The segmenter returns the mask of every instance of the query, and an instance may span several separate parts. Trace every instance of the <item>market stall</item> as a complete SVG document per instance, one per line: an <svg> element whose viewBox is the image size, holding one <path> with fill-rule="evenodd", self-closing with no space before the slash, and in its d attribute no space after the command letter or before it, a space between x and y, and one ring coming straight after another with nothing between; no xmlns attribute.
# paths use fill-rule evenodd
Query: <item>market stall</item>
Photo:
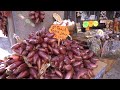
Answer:
<svg viewBox="0 0 120 90"><path fill-rule="evenodd" d="M69 16L68 12L67 14L68 18L64 17L64 11L56 11L52 12L48 11L14 11L8 17L8 34L9 38L11 41L11 48L13 52L10 56L6 56L4 60L0 60L0 78L3 79L100 79L110 68L115 60L113 60L119 58L120 45L119 47L118 43L119 45L119 23L117 18L113 19L114 20L109 20L106 15L106 11L101 11L100 16L96 18L96 15L90 15L89 17L85 15L81 10L81 12L77 11L74 12ZM71 16L73 15L74 17Z"/></svg>

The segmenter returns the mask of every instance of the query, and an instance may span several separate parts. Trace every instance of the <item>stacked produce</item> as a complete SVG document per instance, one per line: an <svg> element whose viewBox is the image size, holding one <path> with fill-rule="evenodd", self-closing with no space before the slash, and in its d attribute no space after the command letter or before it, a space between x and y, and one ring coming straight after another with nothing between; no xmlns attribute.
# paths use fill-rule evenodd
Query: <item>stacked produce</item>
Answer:
<svg viewBox="0 0 120 90"><path fill-rule="evenodd" d="M40 23L41 21L42 23L45 17L45 13L42 11L30 11L29 16L32 21L36 24Z"/></svg>
<svg viewBox="0 0 120 90"><path fill-rule="evenodd" d="M6 11L0 11L0 28L5 36L9 35L8 34L7 29L7 22L8 12Z"/></svg>
<svg viewBox="0 0 120 90"><path fill-rule="evenodd" d="M12 46L12 49L15 53L2 62L1 63L0 68L0 72L1 78L10 79L89 79L95 76L94 75L92 71L92 70L97 67L97 63L98 59L93 52L88 49L86 49L85 44L84 42L78 43L77 41L73 40L65 40L61 41L59 47L58 44L57 39L53 38L54 34L50 33L43 28L42 29L42 30L35 32L29 35L28 39L24 40L23 41Z"/></svg>

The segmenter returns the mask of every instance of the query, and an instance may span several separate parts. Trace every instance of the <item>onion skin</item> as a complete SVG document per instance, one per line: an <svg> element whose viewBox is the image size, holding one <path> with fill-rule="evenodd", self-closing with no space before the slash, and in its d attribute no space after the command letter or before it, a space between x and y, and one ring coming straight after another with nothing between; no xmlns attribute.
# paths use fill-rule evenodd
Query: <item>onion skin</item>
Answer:
<svg viewBox="0 0 120 90"><path fill-rule="evenodd" d="M53 38L54 39L49 39L49 42L50 44L56 42L57 40Z"/></svg>
<svg viewBox="0 0 120 90"><path fill-rule="evenodd" d="M23 40L23 42L27 45L29 45L29 40Z"/></svg>
<svg viewBox="0 0 120 90"><path fill-rule="evenodd" d="M59 57L57 56L56 56L52 58L51 61L59 61Z"/></svg>
<svg viewBox="0 0 120 90"><path fill-rule="evenodd" d="M22 42L21 41L21 45L20 45L22 49L25 49L26 47L26 43Z"/></svg>
<svg viewBox="0 0 120 90"><path fill-rule="evenodd" d="M18 61L16 62L15 62L9 66L8 66L10 70L13 70L14 69L23 63L22 61Z"/></svg>
<svg viewBox="0 0 120 90"><path fill-rule="evenodd" d="M91 51L88 55L88 59L89 58L93 57L94 53L92 52Z"/></svg>
<svg viewBox="0 0 120 90"><path fill-rule="evenodd" d="M16 76L14 75L10 75L5 78L7 79L16 79Z"/></svg>
<svg viewBox="0 0 120 90"><path fill-rule="evenodd" d="M20 58L20 56L16 55L12 55L8 58L12 58L14 61L18 61Z"/></svg>
<svg viewBox="0 0 120 90"><path fill-rule="evenodd" d="M65 79L72 79L73 74L73 70L70 71L69 70L65 76Z"/></svg>
<svg viewBox="0 0 120 90"><path fill-rule="evenodd" d="M92 76L90 77L94 77L95 76L93 72L90 70L88 70L88 73Z"/></svg>
<svg viewBox="0 0 120 90"><path fill-rule="evenodd" d="M27 77L29 74L30 73L26 70L22 72L15 78L20 79Z"/></svg>
<svg viewBox="0 0 120 90"><path fill-rule="evenodd" d="M78 44L71 44L71 47L74 48L79 48Z"/></svg>
<svg viewBox="0 0 120 90"><path fill-rule="evenodd" d="M30 63L33 62L33 58L30 58L26 60Z"/></svg>
<svg viewBox="0 0 120 90"><path fill-rule="evenodd" d="M22 55L23 49L21 46L19 49L19 54Z"/></svg>
<svg viewBox="0 0 120 90"><path fill-rule="evenodd" d="M37 62L37 66L40 70L42 64L41 59L38 59Z"/></svg>
<svg viewBox="0 0 120 90"><path fill-rule="evenodd" d="M71 59L73 59L73 54L70 50L68 53L68 57Z"/></svg>
<svg viewBox="0 0 120 90"><path fill-rule="evenodd" d="M76 61L74 57L73 59L70 60L72 64L73 63Z"/></svg>
<svg viewBox="0 0 120 90"><path fill-rule="evenodd" d="M86 54L89 54L90 52L90 50L88 49L86 50L84 50L85 55Z"/></svg>
<svg viewBox="0 0 120 90"><path fill-rule="evenodd" d="M63 78L63 76L61 72L57 70L55 70L55 73L61 78Z"/></svg>
<svg viewBox="0 0 120 90"><path fill-rule="evenodd" d="M52 79L62 79L60 77L54 76L52 77L50 78Z"/></svg>
<svg viewBox="0 0 120 90"><path fill-rule="evenodd" d="M28 79L34 79L34 77L30 75Z"/></svg>
<svg viewBox="0 0 120 90"><path fill-rule="evenodd" d="M62 69L63 67L64 62L62 60L59 64L59 69Z"/></svg>
<svg viewBox="0 0 120 90"><path fill-rule="evenodd" d="M36 51L31 51L27 56L27 58L32 58L34 56L35 52Z"/></svg>
<svg viewBox="0 0 120 90"><path fill-rule="evenodd" d="M83 68L81 68L77 74L77 79L79 79L85 74L87 74L87 69Z"/></svg>
<svg viewBox="0 0 120 90"><path fill-rule="evenodd" d="M65 65L63 66L65 70L70 71L68 70L72 70L72 66L70 65Z"/></svg>
<svg viewBox="0 0 120 90"><path fill-rule="evenodd" d="M73 53L78 56L80 56L80 53L77 49L73 48L72 49Z"/></svg>
<svg viewBox="0 0 120 90"><path fill-rule="evenodd" d="M58 49L54 48L53 47L53 52L55 55L59 55L60 54Z"/></svg>
<svg viewBox="0 0 120 90"><path fill-rule="evenodd" d="M99 59L94 57L93 56L92 60L99 61Z"/></svg>
<svg viewBox="0 0 120 90"><path fill-rule="evenodd" d="M47 48L47 44L46 43L42 43L42 46L43 48Z"/></svg>
<svg viewBox="0 0 120 90"><path fill-rule="evenodd" d="M76 66L78 66L83 63L81 62L74 62L73 64L74 68Z"/></svg>
<svg viewBox="0 0 120 90"><path fill-rule="evenodd" d="M31 39L30 38L29 43L34 44L38 44L39 42L39 41L35 39Z"/></svg>
<svg viewBox="0 0 120 90"><path fill-rule="evenodd" d="M68 56L65 56L64 61L65 64L70 64L71 62Z"/></svg>
<svg viewBox="0 0 120 90"><path fill-rule="evenodd" d="M6 75L10 75L14 73L12 72L15 70L7 70L5 71Z"/></svg>
<svg viewBox="0 0 120 90"><path fill-rule="evenodd" d="M79 72L80 68L81 70L80 66L76 66L75 68L74 66L74 71L77 72Z"/></svg>
<svg viewBox="0 0 120 90"><path fill-rule="evenodd" d="M26 48L27 51L32 51L34 47L33 45L27 45Z"/></svg>
<svg viewBox="0 0 120 90"><path fill-rule="evenodd" d="M85 60L89 59L89 56L87 55L83 56L82 58Z"/></svg>
<svg viewBox="0 0 120 90"><path fill-rule="evenodd" d="M37 52L39 53L39 56L46 60L49 60L49 56L45 53L41 51Z"/></svg>
<svg viewBox="0 0 120 90"><path fill-rule="evenodd" d="M64 59L64 55L59 55L59 61L63 61Z"/></svg>
<svg viewBox="0 0 120 90"><path fill-rule="evenodd" d="M92 59L90 61L92 62L90 63L97 64L97 61L96 61Z"/></svg>
<svg viewBox="0 0 120 90"><path fill-rule="evenodd" d="M40 37L39 37L38 41L36 42L40 44L43 43L44 40Z"/></svg>
<svg viewBox="0 0 120 90"><path fill-rule="evenodd" d="M28 51L24 50L22 53L23 56L27 56L28 55Z"/></svg>
<svg viewBox="0 0 120 90"><path fill-rule="evenodd" d="M46 49L44 48L39 48L39 51L46 52Z"/></svg>
<svg viewBox="0 0 120 90"><path fill-rule="evenodd" d="M81 50L80 56L82 57L86 55L86 53L82 51Z"/></svg>
<svg viewBox="0 0 120 90"><path fill-rule="evenodd" d="M11 59L9 59L4 62L6 63L4 64L9 65L15 62L15 60Z"/></svg>
<svg viewBox="0 0 120 90"><path fill-rule="evenodd" d="M38 74L37 70L31 67L30 70L30 74L36 79L38 79L37 73Z"/></svg>
<svg viewBox="0 0 120 90"><path fill-rule="evenodd" d="M20 50L18 49L14 49L13 51L18 54L20 54Z"/></svg>
<svg viewBox="0 0 120 90"><path fill-rule="evenodd" d="M67 45L66 50L70 50L69 51L72 49L70 48L72 47L68 46Z"/></svg>
<svg viewBox="0 0 120 90"><path fill-rule="evenodd" d="M60 53L62 54L66 54L66 51L64 46L60 46L59 49Z"/></svg>
<svg viewBox="0 0 120 90"><path fill-rule="evenodd" d="M48 43L49 39L48 37L45 37L44 40L45 43Z"/></svg>
<svg viewBox="0 0 120 90"><path fill-rule="evenodd" d="M54 65L56 66L54 67L59 67L59 63L57 62L56 61Z"/></svg>
<svg viewBox="0 0 120 90"><path fill-rule="evenodd" d="M86 75L84 75L80 78L85 79L90 79L90 77L89 76L85 74Z"/></svg>
<svg viewBox="0 0 120 90"><path fill-rule="evenodd" d="M0 79L6 79L6 75L7 76L4 72L4 74L0 75Z"/></svg>
<svg viewBox="0 0 120 90"><path fill-rule="evenodd" d="M71 43L70 43L66 40L63 42L66 47L69 46L70 46Z"/></svg>
<svg viewBox="0 0 120 90"><path fill-rule="evenodd" d="M52 73L48 73L47 75L51 77L59 77L57 75Z"/></svg>
<svg viewBox="0 0 120 90"><path fill-rule="evenodd" d="M51 38L55 35L52 33L48 33L47 32L46 37Z"/></svg>
<svg viewBox="0 0 120 90"><path fill-rule="evenodd" d="M18 43L14 44L11 48L12 49L18 49L20 47L20 43Z"/></svg>
<svg viewBox="0 0 120 90"><path fill-rule="evenodd" d="M74 55L74 58L77 60L81 61L83 59L81 58L83 57Z"/></svg>
<svg viewBox="0 0 120 90"><path fill-rule="evenodd" d="M7 70L5 68L0 68L0 74L2 74Z"/></svg>
<svg viewBox="0 0 120 90"><path fill-rule="evenodd" d="M84 50L83 46L78 46L80 50Z"/></svg>
<svg viewBox="0 0 120 90"><path fill-rule="evenodd" d="M34 53L33 59L33 63L36 64L38 59L39 59L39 55L36 53L35 55Z"/></svg>
<svg viewBox="0 0 120 90"><path fill-rule="evenodd" d="M52 48L49 44L48 46L48 50L51 52L52 52Z"/></svg>
<svg viewBox="0 0 120 90"><path fill-rule="evenodd" d="M18 67L16 67L18 68L14 70L13 73L14 74L16 75L21 72L27 69L27 65L24 63L22 64Z"/></svg>
<svg viewBox="0 0 120 90"><path fill-rule="evenodd" d="M93 69L97 67L97 65L92 63L86 62L85 63L86 68L91 69Z"/></svg>
<svg viewBox="0 0 120 90"><path fill-rule="evenodd" d="M39 43L35 48L38 50L41 46Z"/></svg>

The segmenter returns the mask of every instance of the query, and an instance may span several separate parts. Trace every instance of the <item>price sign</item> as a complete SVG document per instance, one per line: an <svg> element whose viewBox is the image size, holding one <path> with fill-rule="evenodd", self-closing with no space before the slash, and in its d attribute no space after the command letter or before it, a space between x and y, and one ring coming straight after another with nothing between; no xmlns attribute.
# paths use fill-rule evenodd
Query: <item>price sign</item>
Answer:
<svg viewBox="0 0 120 90"><path fill-rule="evenodd" d="M67 27L65 26L56 25L52 25L49 30L50 33L54 33L56 35L53 37L59 40L62 40L67 38L69 34L69 31Z"/></svg>
<svg viewBox="0 0 120 90"><path fill-rule="evenodd" d="M88 21L84 21L83 23L83 27L86 28L90 25L89 24Z"/></svg>
<svg viewBox="0 0 120 90"><path fill-rule="evenodd" d="M93 27L93 21L89 21L89 27Z"/></svg>
<svg viewBox="0 0 120 90"><path fill-rule="evenodd" d="M93 24L96 28L97 27L99 23L97 22L99 21L94 21Z"/></svg>

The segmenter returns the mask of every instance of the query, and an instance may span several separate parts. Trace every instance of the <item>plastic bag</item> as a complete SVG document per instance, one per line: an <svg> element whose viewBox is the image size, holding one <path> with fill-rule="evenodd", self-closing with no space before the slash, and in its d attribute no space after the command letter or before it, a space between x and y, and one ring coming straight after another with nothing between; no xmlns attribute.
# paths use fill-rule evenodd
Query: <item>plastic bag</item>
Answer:
<svg viewBox="0 0 120 90"><path fill-rule="evenodd" d="M103 46L101 57L104 58L116 59L120 57L120 41L113 39L111 40L109 40L105 41L105 42Z"/></svg>
<svg viewBox="0 0 120 90"><path fill-rule="evenodd" d="M88 41L90 51L91 49L99 58L101 55L101 40L97 38L93 37L94 38L90 38Z"/></svg>

